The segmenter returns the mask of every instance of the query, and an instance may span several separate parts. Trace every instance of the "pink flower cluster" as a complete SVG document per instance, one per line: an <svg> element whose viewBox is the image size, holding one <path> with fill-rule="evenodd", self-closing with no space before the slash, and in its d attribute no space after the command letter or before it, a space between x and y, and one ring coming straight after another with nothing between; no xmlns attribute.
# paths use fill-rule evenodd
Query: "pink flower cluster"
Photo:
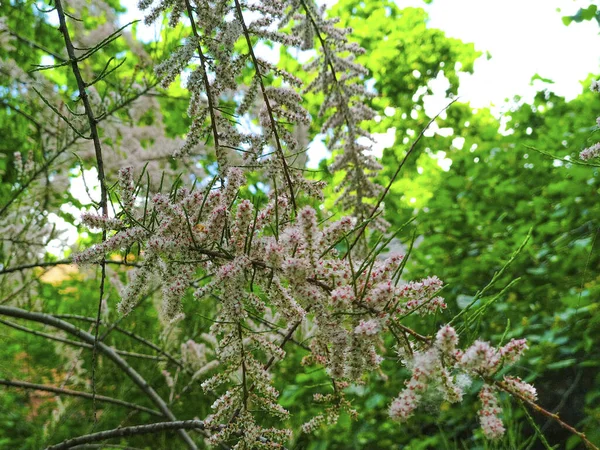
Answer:
<svg viewBox="0 0 600 450"><path fill-rule="evenodd" d="M458 337L454 329L447 325L439 330L434 341L428 349L414 352L408 359L407 364L412 371L412 376L406 383L406 387L391 404L389 410L390 416L399 421L405 421L411 417L418 406L426 390L434 388L443 393L443 399L451 403L461 401L464 394L461 377L480 377L486 381L479 395L482 406L478 414L484 434L492 440L501 437L505 430L499 415L502 411L499 407L494 387L487 382L503 364L511 364L518 360L527 348L525 340L513 340L499 348L494 348L488 342L477 341L464 351L457 349ZM535 388L517 377L504 377L504 386L511 392L517 393L532 401L536 398Z"/></svg>
<svg viewBox="0 0 600 450"><path fill-rule="evenodd" d="M580 152L580 159L587 161L596 158L600 156L600 142L598 142L587 148L586 148ZM590 89L593 93L594 92L600 93L600 80L594 80L591 82ZM596 120L597 126L600 127L600 116Z"/></svg>

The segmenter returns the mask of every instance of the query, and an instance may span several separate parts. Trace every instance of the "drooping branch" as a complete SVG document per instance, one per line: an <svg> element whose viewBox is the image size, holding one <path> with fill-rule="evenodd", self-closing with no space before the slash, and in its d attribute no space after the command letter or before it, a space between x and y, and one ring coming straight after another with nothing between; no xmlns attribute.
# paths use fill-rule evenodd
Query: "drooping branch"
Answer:
<svg viewBox="0 0 600 450"><path fill-rule="evenodd" d="M140 389L158 408L164 416L174 422L178 420L171 411L166 403L141 375L126 362L122 357L117 354L115 350L102 342L98 342L93 335L69 323L56 318L48 314L32 312L13 307L5 306L0 306L0 315L23 319L45 324L62 330L76 337L89 344L97 343L97 348L117 365ZM197 446L184 429L178 429L178 433L190 450L197 450Z"/></svg>
<svg viewBox="0 0 600 450"><path fill-rule="evenodd" d="M239 22L240 22L247 45L248 51L251 57L254 66L256 79L258 80L262 95L269 118L275 141L277 154L281 162L284 175L289 190L291 203L294 211L296 211L297 207L294 190L294 185L292 181L279 134L277 128L277 123L274 117L273 110L264 83L259 63L255 54L249 31L245 22L239 0L235 0L235 6Z"/></svg>
<svg viewBox="0 0 600 450"><path fill-rule="evenodd" d="M65 450L76 446L105 440L120 437L126 437L147 434L152 434L166 431L205 430L204 422L197 420L188 420L186 421L162 422L151 424L119 428L90 434L67 440L55 445L46 448L46 450Z"/></svg>
<svg viewBox="0 0 600 450"><path fill-rule="evenodd" d="M179 367L183 368L184 366L183 362L176 358L172 355L160 347L144 338L138 335L119 326L114 326L114 329L119 332L126 335L161 354L171 362ZM89 317L70 314L63 314L61 315L53 315L56 317L62 319L72 319L84 321L89 322L95 322L95 318ZM101 323L103 325L107 325L102 322Z"/></svg>
<svg viewBox="0 0 600 450"><path fill-rule="evenodd" d="M89 399L93 399L93 395L90 393L68 389L45 385L13 380L4 379L0 379L0 385L19 388L43 391L55 393L59 395L65 395ZM109 403L122 406L150 414L159 417L163 417L163 414L156 410L118 399L101 395L97 395L95 397L97 401Z"/></svg>

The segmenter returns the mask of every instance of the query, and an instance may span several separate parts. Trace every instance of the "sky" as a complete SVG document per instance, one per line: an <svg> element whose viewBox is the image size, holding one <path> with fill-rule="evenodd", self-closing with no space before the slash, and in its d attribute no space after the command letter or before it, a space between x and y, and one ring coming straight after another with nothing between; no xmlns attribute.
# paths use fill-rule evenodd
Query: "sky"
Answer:
<svg viewBox="0 0 600 450"><path fill-rule="evenodd" d="M484 56L475 63L475 74L462 76L459 95L476 107L495 105L499 107L506 99L518 94L530 99L541 82L530 85L532 76L538 74L555 82L551 87L553 91L572 100L582 89L580 82L590 73L600 73L600 62L599 27L597 21L587 21L564 26L562 16L575 14L579 8L589 6L594 0L435 0L428 6L421 0L396 0L399 7L416 6L424 8L430 16L429 26L443 30L450 37L474 43L477 50L488 52L492 56L488 61Z"/></svg>

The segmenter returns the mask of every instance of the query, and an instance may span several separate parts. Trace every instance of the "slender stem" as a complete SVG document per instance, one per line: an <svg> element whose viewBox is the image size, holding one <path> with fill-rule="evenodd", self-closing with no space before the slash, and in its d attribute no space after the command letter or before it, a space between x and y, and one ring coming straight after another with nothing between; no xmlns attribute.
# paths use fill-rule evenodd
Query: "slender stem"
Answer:
<svg viewBox="0 0 600 450"><path fill-rule="evenodd" d="M62 395L66 395L84 398L88 399L92 399L93 395L90 393L40 384L4 379L0 379L0 385L12 387L36 390L50 392ZM96 395L96 400L98 401L115 404L139 411L145 412L154 416L163 417L163 414L156 410L114 398L100 395Z"/></svg>
<svg viewBox="0 0 600 450"><path fill-rule="evenodd" d="M76 79L79 92L79 96L82 101L87 116L95 152L96 162L101 193L100 205L103 217L108 217L108 197L105 179L104 167L101 144L97 125L98 121L95 115L86 89L87 85L83 79L78 63L78 59L68 29L64 9L62 4L62 0L55 0L55 6L58 16L60 25L59 29L63 36L72 71ZM97 319L95 325L95 335L92 356L92 390L94 397L96 392L95 374L98 336L101 313L104 294L104 287L106 276L106 264L103 260L100 264L101 272L97 315ZM95 398L93 400L93 407L94 425L97 421ZM102 229L102 242L106 241L107 237L107 231Z"/></svg>
<svg viewBox="0 0 600 450"><path fill-rule="evenodd" d="M208 78L207 69L207 59L202 50L200 41L201 39L195 21L192 7L189 1L185 0L186 10L192 28L192 32L196 38L198 54L202 68L202 77L206 92L208 103L209 112L211 120L211 127L215 146L215 150L219 155L219 136L216 118L214 100L210 83Z"/></svg>
<svg viewBox="0 0 600 450"><path fill-rule="evenodd" d="M49 447L45 450L65 450L76 446L105 440L120 437L126 437L145 434L152 434L167 431L201 430L205 429L204 422L197 420L189 420L185 421L161 422L151 424L126 427L103 431L81 436L67 440L55 445Z"/></svg>
<svg viewBox="0 0 600 450"><path fill-rule="evenodd" d="M244 351L243 338L243 333L242 331L241 322L238 322L237 326L238 336L240 343L240 351L242 374L243 401L243 406L246 411L248 408L248 390L246 372L245 355Z"/></svg>

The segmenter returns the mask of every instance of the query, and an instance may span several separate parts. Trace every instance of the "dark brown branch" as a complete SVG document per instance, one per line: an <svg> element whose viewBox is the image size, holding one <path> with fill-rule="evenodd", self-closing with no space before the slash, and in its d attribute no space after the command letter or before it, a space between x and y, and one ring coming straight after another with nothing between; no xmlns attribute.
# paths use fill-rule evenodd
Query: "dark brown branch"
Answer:
<svg viewBox="0 0 600 450"><path fill-rule="evenodd" d="M55 393L61 395L65 395L84 398L88 399L92 399L93 395L90 393L51 386L20 381L0 379L0 385L19 388L37 390ZM122 406L147 413L159 417L163 417L163 414L155 410L114 398L100 395L96 395L96 400L103 402L110 403Z"/></svg>
<svg viewBox="0 0 600 450"><path fill-rule="evenodd" d="M86 88L87 84L83 79L78 63L78 59L67 26L65 14L62 4L62 0L55 0L55 6L58 16L60 25L59 29L63 36L71 67L76 80L79 92L79 96L82 101L87 116L95 152L96 162L101 193L100 205L103 217L108 217L108 197L105 179L104 167L101 144L97 124L97 119L93 111ZM95 374L97 347L99 324L104 294L104 287L106 276L106 265L104 261L100 262L101 273L97 317L95 328L95 336L92 355L92 390L94 396L96 391ZM107 237L107 231L102 229L102 242L106 241ZM94 423L97 422L95 403L93 399Z"/></svg>
<svg viewBox="0 0 600 450"><path fill-rule="evenodd" d="M63 260L44 262L40 262L5 268L0 270L0 275L6 274L29 269L33 268L52 267L60 265L70 265L74 264L72 259L63 259ZM106 264L124 265L136 267L139 265L138 264L124 261L112 260L104 260L105 265Z"/></svg>
<svg viewBox="0 0 600 450"><path fill-rule="evenodd" d="M158 408L165 417L174 422L178 421L165 402L139 373L132 368L122 357L117 354L115 350L102 342L97 342L97 348L117 365L150 399ZM13 307L5 306L0 306L0 315L23 319L45 324L62 330L76 337L89 344L93 345L96 340L93 335L69 323L56 318L48 314L32 312ZM191 450L198 450L196 445L184 429L179 429L178 432L180 436Z"/></svg>
<svg viewBox="0 0 600 450"><path fill-rule="evenodd" d="M72 448L77 445L81 445L119 437L126 437L147 434L152 434L166 431L201 430L205 429L204 422L197 420L189 420L185 421L162 422L151 424L119 428L90 434L67 440L55 445L49 447L45 450L63 450Z"/></svg>

